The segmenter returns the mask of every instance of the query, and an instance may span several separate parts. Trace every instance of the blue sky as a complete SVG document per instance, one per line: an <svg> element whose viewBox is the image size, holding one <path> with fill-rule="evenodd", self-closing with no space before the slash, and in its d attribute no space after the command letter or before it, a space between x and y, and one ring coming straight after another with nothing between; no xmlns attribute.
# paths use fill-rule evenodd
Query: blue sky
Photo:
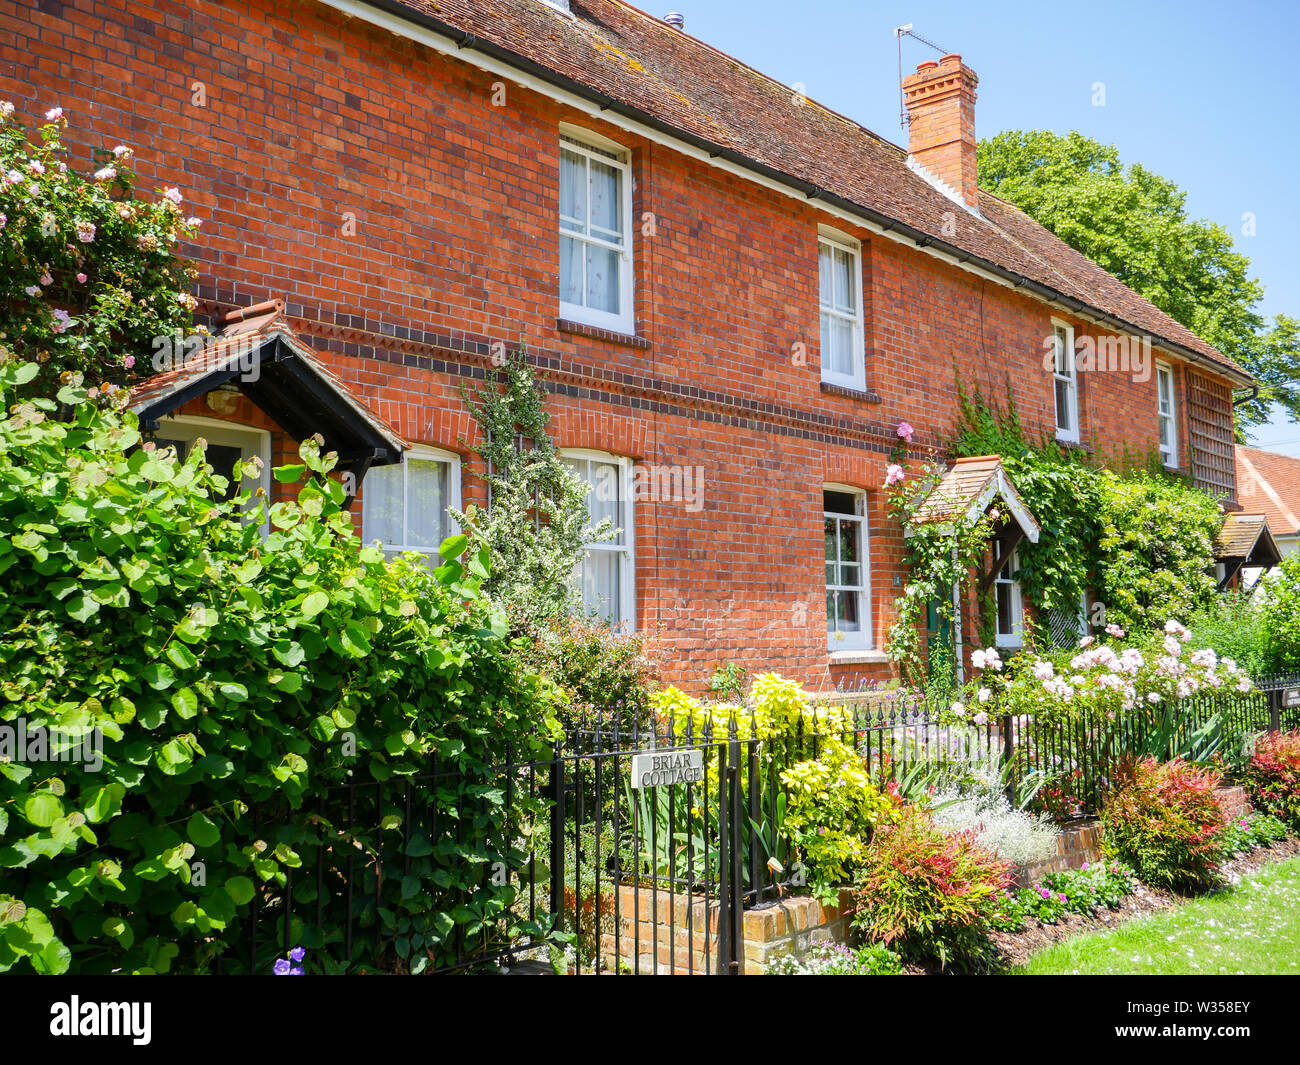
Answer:
<svg viewBox="0 0 1300 1065"><path fill-rule="evenodd" d="M1140 162L1184 188L1190 215L1227 226L1266 289L1262 312L1300 315L1300 270L1294 252L1300 241L1300 216L1292 201L1300 160L1296 49L1300 42L1300 6L1295 0L1162 2L1103 0L1028 3L913 0L897 3L854 3L847 0L674 0L651 12L683 11L687 32L786 83L803 82L808 95L897 143L904 142L898 116L898 63L893 28L910 22L917 33L962 56L981 78L975 123L981 138L1008 129L1076 130L1117 147L1124 162ZM1300 425L1279 417L1255 433L1257 445L1300 456ZM937 53L905 37L904 72ZM1242 234L1244 213L1255 214L1255 236ZM1093 85L1105 84L1105 106L1093 106Z"/></svg>

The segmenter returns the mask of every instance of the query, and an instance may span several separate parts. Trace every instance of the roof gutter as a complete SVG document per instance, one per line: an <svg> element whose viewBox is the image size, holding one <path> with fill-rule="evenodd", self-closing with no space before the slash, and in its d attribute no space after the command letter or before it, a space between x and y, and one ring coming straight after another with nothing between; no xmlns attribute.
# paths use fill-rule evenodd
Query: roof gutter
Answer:
<svg viewBox="0 0 1300 1065"><path fill-rule="evenodd" d="M882 235L959 265L1018 290L1026 290L1041 299L1122 333L1144 333L1135 325L1034 280L979 257L909 225L701 137L682 130L649 113L638 110L598 90L396 0L319 0L322 4L486 69L493 69L462 54L468 50L595 106L599 115L609 111L658 134L665 140L694 147L707 163L722 159L739 169L763 177L768 182L863 222ZM1181 344L1160 337L1158 346L1190 363L1207 368L1243 388L1255 386L1255 380ZM401 24L425 29L426 34L414 35Z"/></svg>

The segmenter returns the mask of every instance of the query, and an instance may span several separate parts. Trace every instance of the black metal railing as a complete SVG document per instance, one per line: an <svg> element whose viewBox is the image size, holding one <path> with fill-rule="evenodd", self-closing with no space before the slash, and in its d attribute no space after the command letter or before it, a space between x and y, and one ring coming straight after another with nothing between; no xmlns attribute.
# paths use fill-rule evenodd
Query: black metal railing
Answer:
<svg viewBox="0 0 1300 1065"><path fill-rule="evenodd" d="M782 818L788 795L781 771L800 760L819 757L827 737L801 725L759 738L753 711L742 707L722 719L630 730L598 718L571 722L562 741L543 759L507 763L468 779L431 761L428 773L409 778L335 786L316 797L315 806L265 830L267 846L288 846L302 863L261 879L244 930L245 953L232 967L264 973L289 945L300 943L337 971L459 972L553 963L572 972L744 972L742 912L804 885L800 854ZM1218 692L1185 700L1166 712L1039 721L1005 713L990 700L979 725L963 723L921 696L873 693L835 704L840 713L831 734L851 748L881 784L920 770L967 767L976 760L997 767L1008 790L1065 820L1096 814L1125 761L1151 749L1177 751L1205 740L1211 725L1218 751L1233 749L1263 730L1300 728L1300 706L1286 706L1288 689L1300 689L1300 675L1262 676L1252 693ZM645 753L696 752L696 777L666 786L633 787L631 760Z"/></svg>

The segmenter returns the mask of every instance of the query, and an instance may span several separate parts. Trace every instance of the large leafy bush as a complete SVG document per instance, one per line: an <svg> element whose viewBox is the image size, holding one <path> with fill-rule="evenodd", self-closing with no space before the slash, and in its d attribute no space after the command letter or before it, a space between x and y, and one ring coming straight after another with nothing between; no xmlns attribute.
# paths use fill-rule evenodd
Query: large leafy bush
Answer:
<svg viewBox="0 0 1300 1065"><path fill-rule="evenodd" d="M282 483L307 477L295 500L271 506L269 536L241 510L249 493L223 502L226 480L212 473L198 445L184 461L142 443L134 415L97 407L73 381L58 393L71 415L57 421L49 399L15 403L0 429L0 726L103 736L102 762L0 761L0 970L107 972L246 970L253 909L263 914L254 969L267 972L275 955L298 943L339 964L418 969L447 958L457 940L483 946L520 931L508 869L523 864L522 841L538 805L524 792L506 819L505 789L488 768L538 749L550 703L537 676L520 672L510 659L506 620L482 597L483 558L460 562L464 538L447 541L437 572L402 562L387 567L380 552L360 546L314 440L303 444L302 463L275 471ZM0 388L7 403L36 366L0 365ZM352 956L344 956L343 924L353 918ZM422 773L441 771L437 789Z"/></svg>
<svg viewBox="0 0 1300 1065"><path fill-rule="evenodd" d="M136 357L160 350L159 339L166 339L175 354L175 339L194 332L189 317L195 301L188 291L195 272L176 255L179 245L196 231L198 220L184 216L180 190L167 188L152 202L135 195L131 148L121 145L98 152L98 169L88 178L69 166L60 136L68 121L57 107L48 112L35 141L15 118L13 104L0 101L0 338L20 356L43 366L37 384L44 395L54 394L61 371L81 371L94 380L124 381L150 370L148 365L135 366Z"/></svg>
<svg viewBox="0 0 1300 1065"><path fill-rule="evenodd" d="M1189 617L1216 595L1212 544L1223 519L1216 500L1174 478L1144 474L1123 478L1106 471L1101 482L1099 593L1106 606L1108 621L1138 633L1149 627L1149 619ZM1051 515L1041 515L1042 520L1051 521Z"/></svg>
<svg viewBox="0 0 1300 1065"><path fill-rule="evenodd" d="M1300 830L1300 731L1267 733L1259 737L1243 775L1255 807L1281 820L1296 830Z"/></svg>
<svg viewBox="0 0 1300 1065"><path fill-rule="evenodd" d="M1277 573L1268 577L1260 592L1260 612L1266 637L1264 669L1280 672L1300 671L1300 553L1293 553L1284 557Z"/></svg>
<svg viewBox="0 0 1300 1065"><path fill-rule="evenodd" d="M1215 791L1221 774L1178 759L1164 764L1147 757L1136 764L1130 778L1110 796L1102 811L1103 844L1107 853L1131 865L1142 880L1154 886L1179 889L1193 889L1212 883L1224 855L1224 834L1227 822Z"/></svg>

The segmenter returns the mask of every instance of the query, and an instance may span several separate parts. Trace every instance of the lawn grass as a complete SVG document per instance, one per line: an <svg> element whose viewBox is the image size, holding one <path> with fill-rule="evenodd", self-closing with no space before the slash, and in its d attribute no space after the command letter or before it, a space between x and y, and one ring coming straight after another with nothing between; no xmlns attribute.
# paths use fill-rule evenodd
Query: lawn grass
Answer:
<svg viewBox="0 0 1300 1065"><path fill-rule="evenodd" d="M1115 929L1062 941L1037 953L1015 972L1032 975L1083 974L1150 974L1173 975L1220 974L1300 974L1300 858L1293 858L1246 877L1231 889L1181 905L1176 909L1136 919Z"/></svg>

